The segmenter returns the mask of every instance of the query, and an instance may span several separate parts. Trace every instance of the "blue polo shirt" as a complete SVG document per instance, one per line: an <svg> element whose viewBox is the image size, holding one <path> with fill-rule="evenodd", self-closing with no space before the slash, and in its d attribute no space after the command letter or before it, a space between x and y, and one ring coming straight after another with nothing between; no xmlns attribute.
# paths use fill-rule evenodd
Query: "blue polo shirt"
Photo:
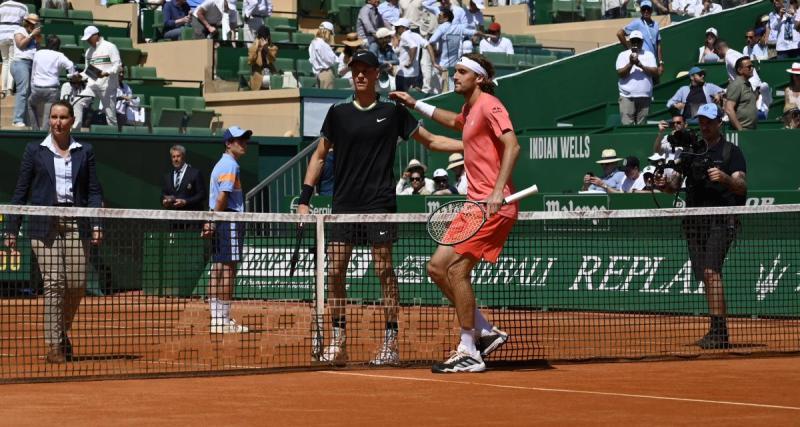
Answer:
<svg viewBox="0 0 800 427"><path fill-rule="evenodd" d="M643 50L652 52L654 56L658 59L657 52L657 45L660 41L660 35L658 23L654 21L647 23L644 19L638 18L629 23L624 29L625 34L629 36L634 31L639 30L643 35Z"/></svg>
<svg viewBox="0 0 800 427"><path fill-rule="evenodd" d="M230 154L224 153L213 169L210 180L209 209L214 210L216 205L216 201L220 192L225 192L229 193L227 210L239 212L244 212L244 200L240 178L240 170L238 162Z"/></svg>
<svg viewBox="0 0 800 427"><path fill-rule="evenodd" d="M452 67L456 65L461 56L461 45L463 40L470 37L475 34L475 30L467 27L449 22L445 22L439 25L429 40L429 43L435 46L439 55L438 65L447 68Z"/></svg>

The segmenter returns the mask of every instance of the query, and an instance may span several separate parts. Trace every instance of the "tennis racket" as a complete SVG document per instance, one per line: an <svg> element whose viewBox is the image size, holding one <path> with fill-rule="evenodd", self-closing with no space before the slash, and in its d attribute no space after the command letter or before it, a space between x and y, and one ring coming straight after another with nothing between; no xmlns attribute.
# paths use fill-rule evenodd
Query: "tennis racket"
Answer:
<svg viewBox="0 0 800 427"><path fill-rule="evenodd" d="M474 236L487 221L487 213L485 209L486 201L458 200L444 204L431 213L427 221L427 232L434 241L442 245L452 246L466 241ZM510 195L503 200L502 204L505 205L529 196L538 192L538 188L535 184L525 189Z"/></svg>
<svg viewBox="0 0 800 427"><path fill-rule="evenodd" d="M292 256L290 262L290 268L289 277L293 277L296 271L296 268L299 261L300 256L300 252L304 231L304 223L299 223L296 230L296 240Z"/></svg>

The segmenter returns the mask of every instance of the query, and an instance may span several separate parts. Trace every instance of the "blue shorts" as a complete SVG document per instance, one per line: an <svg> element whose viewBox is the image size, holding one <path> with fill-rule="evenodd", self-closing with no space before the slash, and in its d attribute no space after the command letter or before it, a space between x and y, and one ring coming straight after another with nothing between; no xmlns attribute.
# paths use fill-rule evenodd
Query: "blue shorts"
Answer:
<svg viewBox="0 0 800 427"><path fill-rule="evenodd" d="M213 239L212 258L212 262L239 262L242 258L243 247L245 232L245 224L234 222L218 222L216 228Z"/></svg>

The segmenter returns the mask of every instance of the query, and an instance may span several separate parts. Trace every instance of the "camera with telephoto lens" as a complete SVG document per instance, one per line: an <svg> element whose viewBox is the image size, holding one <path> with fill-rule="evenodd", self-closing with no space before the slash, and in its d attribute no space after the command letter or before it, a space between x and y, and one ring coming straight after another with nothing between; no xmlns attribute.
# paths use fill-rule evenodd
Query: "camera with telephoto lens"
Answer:
<svg viewBox="0 0 800 427"><path fill-rule="evenodd" d="M690 129L682 129L674 132L668 136L667 140L674 152L678 148L682 149L680 153L674 160L667 160L663 158L656 160L650 162L655 168L655 175L662 175L667 168L672 169L684 176L694 181L700 181L708 179L707 170L715 166L715 163L708 153L708 149L704 140L698 138L696 133Z"/></svg>

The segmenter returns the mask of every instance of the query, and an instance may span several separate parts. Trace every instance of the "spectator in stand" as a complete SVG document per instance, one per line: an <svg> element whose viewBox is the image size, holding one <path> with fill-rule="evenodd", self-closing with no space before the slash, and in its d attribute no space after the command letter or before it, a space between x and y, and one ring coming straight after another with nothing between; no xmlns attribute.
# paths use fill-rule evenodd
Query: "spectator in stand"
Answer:
<svg viewBox="0 0 800 427"><path fill-rule="evenodd" d="M194 39L200 39L211 38L216 39L220 39L220 30L224 27L223 22L223 17L227 14L231 20L235 17L231 12L231 8L227 0L204 0L200 5L193 9L193 19L190 21L194 31Z"/></svg>
<svg viewBox="0 0 800 427"><path fill-rule="evenodd" d="M258 30L265 25L265 19L272 15L273 7L272 0L244 0L242 12L245 25L244 30L244 39L248 47L256 40Z"/></svg>
<svg viewBox="0 0 800 427"><path fill-rule="evenodd" d="M713 102L719 105L725 92L722 88L714 84L705 82L705 71L698 67L694 67L689 70L690 85L681 87L666 104L667 108L676 108L686 120L690 120L696 116L697 112L702 105Z"/></svg>
<svg viewBox="0 0 800 427"><path fill-rule="evenodd" d="M784 107L784 113L782 117L784 124L784 129L800 129L800 108L796 107Z"/></svg>
<svg viewBox="0 0 800 427"><path fill-rule="evenodd" d="M625 159L624 164L624 177L617 187L608 186L605 190L609 193L630 193L643 190L645 186L644 178L641 173L640 168L640 163L638 158L634 156L630 156Z"/></svg>
<svg viewBox="0 0 800 427"><path fill-rule="evenodd" d="M5 97L11 90L13 86L13 81L11 75L11 62L13 58L14 34L20 28L28 12L25 4L17 2L13 0L6 0L0 6L0 57L2 57L2 73L0 77L0 96Z"/></svg>
<svg viewBox="0 0 800 427"><path fill-rule="evenodd" d="M420 73L419 54L424 46L425 40L413 33L409 29L411 22L404 18L400 18L395 23L395 30L399 37L399 42L396 51L398 57L399 69L395 78L396 84L396 90L407 92L411 87L419 86L418 84Z"/></svg>
<svg viewBox="0 0 800 427"><path fill-rule="evenodd" d="M619 53L616 62L616 68L619 79L618 84L620 97L619 102L620 117L623 125L640 124L644 123L649 112L653 86L653 78L659 76L655 58L651 52L642 49L642 34L637 30L630 33L629 43L632 48Z"/></svg>
<svg viewBox="0 0 800 427"><path fill-rule="evenodd" d="M695 5L691 14L692 16L697 17L703 16L720 12L723 10L722 5L714 3L710 0L703 0L702 3Z"/></svg>
<svg viewBox="0 0 800 427"><path fill-rule="evenodd" d="M398 0L386 0L378 6L377 10L381 17L383 22L383 26L391 30L397 20L400 19L401 12L398 6Z"/></svg>
<svg viewBox="0 0 800 427"><path fill-rule="evenodd" d="M652 53L657 60L659 75L663 72L663 61L659 27L657 23L652 19L652 4L650 0L641 0L640 5L641 17L634 20L625 27L617 32L617 36L620 42L626 49L630 48L629 42L625 39L627 35L630 40L630 35L635 31L639 32L643 41L643 50Z"/></svg>
<svg viewBox="0 0 800 427"><path fill-rule="evenodd" d="M190 25L192 18L190 7L186 0L171 0L162 6L164 21L163 32L164 30L163 38L175 41L179 40L184 27Z"/></svg>
<svg viewBox="0 0 800 427"><path fill-rule="evenodd" d="M599 192L607 192L609 188L618 188L625 178L625 173L619 169L619 163L623 160L617 156L615 149L603 149L601 153L601 159L595 162L603 168L603 178L596 177L591 171L584 175L582 191Z"/></svg>
<svg viewBox="0 0 800 427"><path fill-rule="evenodd" d="M116 95L119 84L118 79L118 74L122 66L118 50L116 46L102 37L97 27L88 25L84 30L82 40L88 42L89 47L86 51L84 73L88 78L87 89L95 98L99 99L106 116L107 125L117 126L116 107Z"/></svg>
<svg viewBox="0 0 800 427"><path fill-rule="evenodd" d="M485 9L484 0L470 0L468 8L465 12L466 27L477 31L483 29L483 25L484 17L482 11Z"/></svg>
<svg viewBox="0 0 800 427"><path fill-rule="evenodd" d="M454 153L449 156L447 170L452 170L454 174L455 178L456 187L458 194L466 194L467 192L468 184L464 166L464 156L460 153Z"/></svg>
<svg viewBox="0 0 800 427"><path fill-rule="evenodd" d="M61 86L60 99L65 100L73 106L75 119L72 130L76 131L80 131L83 126L84 118L91 116L91 104L94 97L86 89L86 78L81 74L76 74L73 79L70 79Z"/></svg>
<svg viewBox="0 0 800 427"><path fill-rule="evenodd" d="M59 98L60 90L59 79L62 72L67 71L67 77L76 74L74 64L63 53L59 52L60 40L56 35L49 35L45 47L34 54L32 62L31 91L28 102L30 117L29 123L33 130L49 130L49 116L50 108Z"/></svg>
<svg viewBox="0 0 800 427"><path fill-rule="evenodd" d="M448 72L448 68L454 67L461 56L462 41L466 37L472 37L476 32L461 25L457 25L453 23L454 16L452 11L448 9L442 9L439 18L439 26L429 40L428 50L431 57L435 59L434 63L434 67L437 72L432 80L431 87L431 91L438 93L437 90L446 92L450 91L450 85Z"/></svg>
<svg viewBox="0 0 800 427"><path fill-rule="evenodd" d="M758 119L759 121L768 119L769 110L773 100L770 88L768 84L763 81L760 86L755 88L758 96L757 101Z"/></svg>
<svg viewBox="0 0 800 427"><path fill-rule="evenodd" d="M742 54L755 60L767 60L769 55L767 45L763 37L759 38L754 30L748 30L745 35L746 39L746 44L743 49Z"/></svg>
<svg viewBox="0 0 800 427"><path fill-rule="evenodd" d="M356 27L359 38L366 40L371 50L373 45L377 43L376 38L376 33L378 29L384 27L383 19L382 18L378 11L378 6L379 0L366 0L365 5L360 9L357 20Z"/></svg>
<svg viewBox="0 0 800 427"><path fill-rule="evenodd" d="M251 67L250 90L254 90L270 89L270 77L277 72L274 64L278 51L278 47L271 43L271 38L270 31L268 27L262 25L256 32L256 38L250 46L248 50L248 63Z"/></svg>
<svg viewBox="0 0 800 427"><path fill-rule="evenodd" d="M353 32L347 34L342 43L345 46L337 57L338 63L337 73L340 78L351 79L352 75L349 66L349 62L356 50L366 48L366 42L358 37L357 33Z"/></svg>
<svg viewBox="0 0 800 427"><path fill-rule="evenodd" d="M663 120L658 123L658 133L654 142L653 151L659 158L651 157L650 160L656 160L662 157L667 160L673 160L677 157L679 157L682 151L682 147L672 147L667 138L672 134L684 130L686 127L687 120L681 115L675 114L669 122ZM670 129L667 135L663 135L664 131Z"/></svg>
<svg viewBox="0 0 800 427"><path fill-rule="evenodd" d="M722 39L718 39L715 43L715 51L726 63L726 68L730 82L731 81L735 80L738 74L736 71L736 63L743 55L739 52L729 47L726 41ZM757 88L760 87L762 82L756 70L754 68L750 82L753 88Z"/></svg>
<svg viewBox="0 0 800 427"><path fill-rule="evenodd" d="M124 67L119 72L119 86L117 90L116 101L116 105L117 121L120 126L132 126L143 125L145 122L145 115L144 110L140 106L141 101L139 97L134 96L131 88L124 80L125 76Z"/></svg>
<svg viewBox="0 0 800 427"><path fill-rule="evenodd" d="M411 188L410 178L413 173L423 177L428 167L416 159L411 159L408 164L406 169L398 182L396 186L396 194L400 195L403 194L410 194ZM434 189L434 182L428 178L424 178L424 185L428 194L432 193Z"/></svg>
<svg viewBox="0 0 800 427"><path fill-rule="evenodd" d="M778 59L786 59L800 57L800 18L800 14L796 13L798 9L798 0L789 0L788 8L781 7L778 15L778 19L773 22L770 30L776 32L776 53Z"/></svg>
<svg viewBox="0 0 800 427"><path fill-rule="evenodd" d="M789 85L784 90L785 95L784 102L785 100L784 111L793 108L800 108L800 62L794 62L790 68L786 70L790 75Z"/></svg>
<svg viewBox="0 0 800 427"><path fill-rule="evenodd" d="M378 79L382 81L389 77L395 75L395 71L394 67L399 64L399 60L392 44L392 40L395 32L386 28L380 28L376 33L376 44L370 46L370 51L378 58L381 77Z"/></svg>
<svg viewBox="0 0 800 427"><path fill-rule="evenodd" d="M434 191L431 195L457 195L459 194L457 189L449 183L449 177L447 172L445 169L439 168L434 171L433 175L434 187Z"/></svg>
<svg viewBox="0 0 800 427"><path fill-rule="evenodd" d="M30 93L30 81L33 57L37 49L41 44L42 40L41 31L38 14L28 14L25 18L21 27L14 32L14 59L11 65L11 71L15 86L15 99L12 126L17 127L25 127L29 117L28 100Z"/></svg>
<svg viewBox="0 0 800 427"><path fill-rule="evenodd" d="M630 0L605 0L603 4L605 11L601 19L614 19L625 18L627 15L627 6Z"/></svg>
<svg viewBox="0 0 800 427"><path fill-rule="evenodd" d="M772 0L773 10L768 15L769 21L767 27L767 43L770 53L770 58L774 58L777 55L776 50L777 39L779 31L778 30L780 26L780 22L784 13L783 6L784 8L784 0Z"/></svg>
<svg viewBox="0 0 800 427"><path fill-rule="evenodd" d="M737 74L737 78L729 84L726 92L725 111L729 118L731 126L736 130L755 129L758 118L757 100L758 94L750 82L753 72L753 64L749 57L743 56L736 61L735 66Z"/></svg>
<svg viewBox="0 0 800 427"><path fill-rule="evenodd" d="M424 174L416 170L414 172L410 173L409 178L410 186L405 189L400 195L429 195L433 193L429 190L431 189L426 188L425 182L430 180L425 178Z"/></svg>
<svg viewBox="0 0 800 427"><path fill-rule="evenodd" d="M702 2L699 0L675 0L670 3L670 7L673 13L680 16L691 16L692 13L695 7Z"/></svg>
<svg viewBox="0 0 800 427"><path fill-rule="evenodd" d="M310 61L317 80L318 87L322 89L333 89L334 85L334 71L337 67L337 58L335 53L331 47L334 41L334 27L332 23L324 21L319 26L315 36L308 48Z"/></svg>
<svg viewBox="0 0 800 427"><path fill-rule="evenodd" d="M422 16L425 11L422 5L422 0L399 0L398 5L401 14L400 16L409 20L413 24L419 25L422 19Z"/></svg>
<svg viewBox="0 0 800 427"><path fill-rule="evenodd" d="M721 62L720 58L715 52L714 48L714 44L718 37L718 31L713 27L706 29L705 42L704 46L700 47L699 52L698 63L712 63Z"/></svg>
<svg viewBox="0 0 800 427"><path fill-rule="evenodd" d="M206 210L207 192L207 183L204 179L200 170L189 165L186 161L186 150L184 146L175 144L169 149L172 170L164 175L162 180L161 203L164 208L172 210L199 211Z"/></svg>
<svg viewBox="0 0 800 427"><path fill-rule="evenodd" d="M489 27L486 36L480 40L479 49L481 54L488 52L498 52L505 53L510 55L514 54L514 49L511 40L501 35L501 27L499 23L493 22Z"/></svg>

